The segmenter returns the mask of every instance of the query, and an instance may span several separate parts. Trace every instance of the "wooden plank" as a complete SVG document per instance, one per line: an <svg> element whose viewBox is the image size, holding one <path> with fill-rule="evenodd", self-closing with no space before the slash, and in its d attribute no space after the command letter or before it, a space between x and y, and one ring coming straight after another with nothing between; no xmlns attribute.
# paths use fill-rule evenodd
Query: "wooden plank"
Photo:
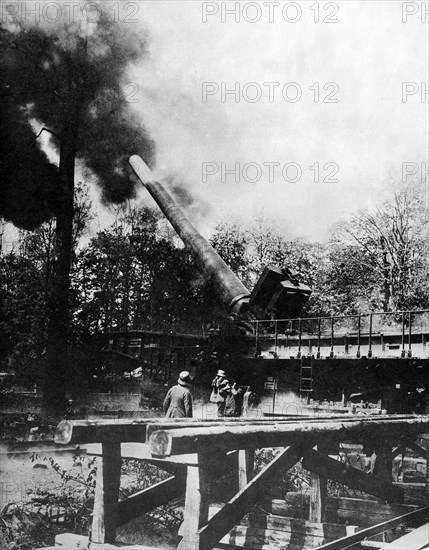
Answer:
<svg viewBox="0 0 429 550"><path fill-rule="evenodd" d="M254 476L254 462L255 454L254 449L245 449L238 451L238 482L239 490L243 489L250 481Z"/></svg>
<svg viewBox="0 0 429 550"><path fill-rule="evenodd" d="M367 528L327 544L318 547L318 550L342 550L360 542L361 541L394 528L402 524L407 524L416 522L427 521L427 517L429 512L429 507L425 507L395 518Z"/></svg>
<svg viewBox="0 0 429 550"><path fill-rule="evenodd" d="M144 443L132 443L128 442L121 444L121 455L122 459L140 460L157 467L174 475L186 475L186 466L193 466L198 467L198 458L196 453L192 454L175 456L160 458L155 458L150 454L150 450L148 445ZM212 462L209 467L216 470L217 475L222 475L235 465L239 451L229 451L231 452L219 454L217 452L216 455L212 454L213 458ZM87 448L87 454L94 456L102 456L101 444L89 444ZM219 457L223 458L220 461Z"/></svg>
<svg viewBox="0 0 429 550"><path fill-rule="evenodd" d="M327 477L321 473L310 472L310 481L309 520L313 522L318 522L320 523L325 521L325 512L327 493ZM326 451L326 445L321 443L316 447L320 451Z"/></svg>
<svg viewBox="0 0 429 550"><path fill-rule="evenodd" d="M364 493L371 494L390 502L401 502L403 498L403 493L399 488L384 480L363 472L348 465L321 454L311 449L306 451L302 464L305 469L321 475L326 475L328 478L343 484L351 488L363 491Z"/></svg>
<svg viewBox="0 0 429 550"><path fill-rule="evenodd" d="M221 540L220 544L234 545L236 547L241 547L255 549L265 548L266 547L279 550L292 549L296 548L300 550L318 547L325 542L333 540L328 532L321 530L316 534L311 532L286 531L268 528L268 529L251 526L238 525L234 528ZM347 526L339 526L343 527L340 532L344 535L347 531ZM333 537L337 538L334 533Z"/></svg>
<svg viewBox="0 0 429 550"><path fill-rule="evenodd" d="M309 521L321 523L325 521L325 511L327 491L327 480L326 476L310 472L310 489L309 512Z"/></svg>
<svg viewBox="0 0 429 550"><path fill-rule="evenodd" d="M425 485L420 483L407 483L393 482L394 485L401 488L404 492L404 504L416 504L420 506L425 506L428 500L427 495L425 491Z"/></svg>
<svg viewBox="0 0 429 550"><path fill-rule="evenodd" d="M173 499L184 494L186 485L186 475L179 477L171 477L152 486L136 493L130 496L118 504L118 526L125 524L134 519L162 505L167 503Z"/></svg>
<svg viewBox="0 0 429 550"><path fill-rule="evenodd" d="M55 546L53 550L57 549L70 550L86 550L90 549L105 550L160 550L155 548L142 545L117 544L110 544L106 543L100 544L92 542L90 544L88 537L69 533L66 533L55 536ZM39 550L51 550L51 547L41 549Z"/></svg>
<svg viewBox="0 0 429 550"><path fill-rule="evenodd" d="M412 505L390 504L383 504L378 501L374 501L341 497L327 497L325 512L325 521L333 523L346 523L359 525L361 527L367 527L404 514L411 511L418 509L418 506ZM272 514L288 517L305 519L309 519L309 495L305 495L295 494L301 497L305 497L306 500L288 499L289 493L286 497L287 501L275 499L272 500L271 509Z"/></svg>
<svg viewBox="0 0 429 550"><path fill-rule="evenodd" d="M196 453L162 458L154 458L151 453L149 445L145 443L131 442L121 442L121 455L122 459L139 460L146 461L163 469L164 469L163 464L181 465L185 466L192 465L197 466L198 462ZM101 443L92 443L90 444L86 444L86 451L88 455L95 456L101 456L102 452L101 447Z"/></svg>
<svg viewBox="0 0 429 550"><path fill-rule="evenodd" d="M298 519L272 515L252 514L248 514L240 523L242 525L266 529L276 530L298 534L304 534L323 538L326 537L332 540L346 535L349 526L329 522L319 523Z"/></svg>
<svg viewBox="0 0 429 550"><path fill-rule="evenodd" d="M208 522L209 505L210 483L212 479L211 470L209 466L211 462L209 455L199 454L198 456L199 468L188 467L186 486L186 490L183 531L183 538L178 547L179 550L196 550L201 549L199 529Z"/></svg>
<svg viewBox="0 0 429 550"><path fill-rule="evenodd" d="M91 530L91 540L95 543L114 543L116 536L118 500L120 483L121 465L121 452L119 443L111 443L102 445L103 456L97 459L97 472L92 525Z"/></svg>
<svg viewBox="0 0 429 550"><path fill-rule="evenodd" d="M429 496L429 447L426 453L426 475L425 482L426 480L425 487L425 491L427 496Z"/></svg>
<svg viewBox="0 0 429 550"><path fill-rule="evenodd" d="M200 549L212 548L244 515L247 509L253 504L258 501L261 495L261 488L280 471L286 471L296 464L302 456L302 451L300 447L289 447L283 451L266 466L216 514L211 518L207 525L201 528L199 532L201 544Z"/></svg>
<svg viewBox="0 0 429 550"><path fill-rule="evenodd" d="M425 524L418 528L388 544L382 546L381 550L420 550L429 547L429 524Z"/></svg>
<svg viewBox="0 0 429 550"><path fill-rule="evenodd" d="M165 430L159 430L152 433L149 438L152 455L157 456L166 456L178 454L187 454L192 451L203 452L209 452L214 448L221 451L250 448L279 447L300 444L308 444L317 442L317 438L321 441L329 434L339 440L355 439L364 440L370 437L385 437L387 432L391 439L400 438L405 434L426 432L429 428L429 416L411 416L405 419L397 418L376 419L370 417L348 420L330 420L319 422L313 422L302 419L298 422L277 422L266 425L223 425L211 427L201 427Z"/></svg>

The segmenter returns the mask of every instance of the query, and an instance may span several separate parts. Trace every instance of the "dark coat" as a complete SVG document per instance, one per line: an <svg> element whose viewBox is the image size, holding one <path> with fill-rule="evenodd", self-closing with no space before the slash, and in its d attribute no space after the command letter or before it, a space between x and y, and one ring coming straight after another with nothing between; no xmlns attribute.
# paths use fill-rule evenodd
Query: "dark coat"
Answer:
<svg viewBox="0 0 429 550"><path fill-rule="evenodd" d="M229 394L230 394L231 388L229 381L225 378L216 376L212 382L212 393L210 399L211 402L217 402L215 403L224 402Z"/></svg>
<svg viewBox="0 0 429 550"><path fill-rule="evenodd" d="M192 417L192 397L188 386L178 385L174 386L168 391L163 404L164 413L166 417L171 418Z"/></svg>

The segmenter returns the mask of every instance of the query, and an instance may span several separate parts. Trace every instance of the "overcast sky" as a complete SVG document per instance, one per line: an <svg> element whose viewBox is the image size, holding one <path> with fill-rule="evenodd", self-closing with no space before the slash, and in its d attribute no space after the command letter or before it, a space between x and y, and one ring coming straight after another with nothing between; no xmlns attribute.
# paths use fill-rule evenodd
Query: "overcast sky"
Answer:
<svg viewBox="0 0 429 550"><path fill-rule="evenodd" d="M216 218L239 215L245 219L260 214L278 220L290 234L321 240L325 238L332 223L357 208L369 206L380 197L384 179L389 170L401 171L402 162L425 162L428 149L428 99L422 102L421 83L428 81L428 23L417 4L391 1L279 2L270 8L266 3L242 2L237 17L224 11L234 7L235 2L219 2L215 2L176 1L139 2L136 18L149 37L150 55L130 71L130 99L138 100L133 106L144 121L157 146L157 166L161 174L176 177L179 182L185 182L196 196L209 203L211 208L197 224L207 233ZM226 174L222 183L221 162L228 169L240 168L239 181L231 174ZM238 99L232 94L222 95L222 82L224 87L241 91ZM407 89L415 94L402 98L403 82L411 82ZM289 167L282 176L282 168L289 163Z"/></svg>
<svg viewBox="0 0 429 550"><path fill-rule="evenodd" d="M139 63L131 67L125 90L130 105L145 124L156 145L156 166L158 174L186 187L196 197L191 213L198 227L208 237L216 221L225 218L245 221L260 215L274 220L290 235L321 241L325 239L332 224L356 209L369 206L382 197L385 177L392 169L401 176L402 162L427 163L428 147L428 98L423 88L428 86L428 16L420 11L424 3L383 0L324 2L240 2L236 15L229 13L237 2L205 2L189 0L150 1L110 2L110 13L120 21L125 32L140 31L148 40L149 54ZM100 207L93 231L105 225L110 217ZM222 174L222 165L228 170L239 169L239 174ZM149 203L151 199L143 192L139 200ZM238 95L221 92L237 90ZM409 95L403 95L405 82Z"/></svg>

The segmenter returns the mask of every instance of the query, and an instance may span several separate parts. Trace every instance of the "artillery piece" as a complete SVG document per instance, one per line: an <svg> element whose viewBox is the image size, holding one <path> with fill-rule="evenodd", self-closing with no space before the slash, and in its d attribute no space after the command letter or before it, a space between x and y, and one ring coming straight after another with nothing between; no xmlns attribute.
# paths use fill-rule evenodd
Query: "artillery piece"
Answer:
<svg viewBox="0 0 429 550"><path fill-rule="evenodd" d="M139 156L134 155L128 160L134 172L144 186L149 192L194 258L202 274L211 284L219 299L229 314L240 319L268 319L274 316L279 319L297 317L311 294L311 289L307 286L300 283L289 269L283 269L273 266L266 266L252 292L248 290L209 243L198 231L171 195L160 182L156 181L152 172Z"/></svg>

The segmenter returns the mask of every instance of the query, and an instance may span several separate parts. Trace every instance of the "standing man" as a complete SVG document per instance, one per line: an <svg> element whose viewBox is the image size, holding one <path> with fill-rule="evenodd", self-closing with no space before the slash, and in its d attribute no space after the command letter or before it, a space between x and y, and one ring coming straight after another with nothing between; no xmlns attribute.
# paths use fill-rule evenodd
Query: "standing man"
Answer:
<svg viewBox="0 0 429 550"><path fill-rule="evenodd" d="M189 371L182 371L179 375L178 384L169 389L163 403L163 408L165 416L169 418L192 418L193 414L192 409L192 396L189 388L191 381Z"/></svg>
<svg viewBox="0 0 429 550"><path fill-rule="evenodd" d="M225 416L225 411L226 401L228 397L231 392L231 385L226 377L226 373L222 370L218 370L216 375L212 382L212 390L210 398L210 402L217 404L217 416L221 417Z"/></svg>

